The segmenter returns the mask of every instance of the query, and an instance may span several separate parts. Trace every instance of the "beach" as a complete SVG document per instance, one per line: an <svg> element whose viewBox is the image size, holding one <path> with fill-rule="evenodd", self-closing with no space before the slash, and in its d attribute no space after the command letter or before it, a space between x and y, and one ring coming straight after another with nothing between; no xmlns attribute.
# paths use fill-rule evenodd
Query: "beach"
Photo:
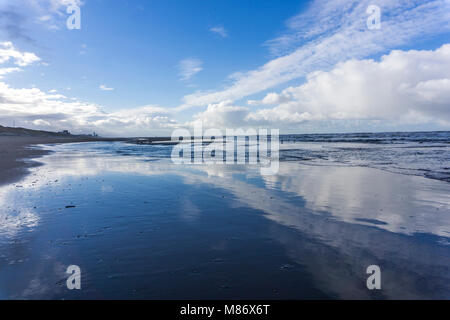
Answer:
<svg viewBox="0 0 450 320"><path fill-rule="evenodd" d="M398 166L398 172L370 166L343 164L324 165L322 156L312 165L298 159L299 154L306 155L329 146L294 145L284 140L279 172L272 176L262 176L257 166L239 165L175 165L170 159L171 145L140 145L121 142L97 142L42 145L40 166L29 167L29 174L0 188L2 208L0 215L0 299L448 299L450 290L450 206L450 185L445 180L431 179ZM366 268L371 265L379 265L382 273L382 290L368 290ZM68 265L78 265L82 273L82 289L70 291L66 286ZM363 148L358 144L345 144L343 152L350 147ZM375 146L367 145L367 153L373 154ZM443 143L439 142L430 146L433 151ZM406 149L408 159L412 145L408 144Z"/></svg>
<svg viewBox="0 0 450 320"><path fill-rule="evenodd" d="M67 136L28 136L0 135L0 169L0 186L5 184L14 182L19 180L27 173L29 168L40 164L36 161L30 161L30 159L39 157L48 153L48 151L35 147L36 145L47 144L72 143L81 142L115 140L113 139L97 138L91 137Z"/></svg>

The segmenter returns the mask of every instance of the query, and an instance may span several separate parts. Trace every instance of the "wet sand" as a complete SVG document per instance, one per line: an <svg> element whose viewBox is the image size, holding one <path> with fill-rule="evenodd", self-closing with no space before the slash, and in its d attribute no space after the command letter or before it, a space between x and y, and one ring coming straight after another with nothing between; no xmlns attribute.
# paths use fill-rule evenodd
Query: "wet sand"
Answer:
<svg viewBox="0 0 450 320"><path fill-rule="evenodd" d="M66 137L62 136L0 136L0 186L3 185L19 181L28 171L30 167L39 165L38 162L29 160L49 153L50 152L39 148L32 148L32 146L43 144L51 144L68 143L81 142L104 141L118 141L124 139L115 139L73 136Z"/></svg>
<svg viewBox="0 0 450 320"><path fill-rule="evenodd" d="M261 176L258 168L249 166L191 166L175 165L168 159L155 159L150 155L164 155L159 146L140 146L120 143L66 144L47 147L54 152L39 158L43 165L33 169L18 185L8 185L0 188L0 287L0 299L448 299L450 291L450 215L450 185L446 182L362 167L307 166L294 162L281 162L279 173L274 176ZM68 265L78 265L82 271L82 290L68 290L66 285ZM368 290L366 269L370 264L381 267L382 290Z"/></svg>

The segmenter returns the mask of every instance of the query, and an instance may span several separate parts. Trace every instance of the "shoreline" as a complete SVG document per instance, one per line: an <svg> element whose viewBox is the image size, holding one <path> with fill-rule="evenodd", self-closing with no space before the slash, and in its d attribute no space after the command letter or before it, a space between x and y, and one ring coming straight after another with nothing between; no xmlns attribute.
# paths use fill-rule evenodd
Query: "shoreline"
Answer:
<svg viewBox="0 0 450 320"><path fill-rule="evenodd" d="M51 136L0 136L0 186L18 182L29 173L30 168L41 165L36 161L29 161L32 159L37 159L49 153L48 151L36 148L29 148L29 147L41 144L53 144L76 143L88 142L109 141L126 141L129 139L117 138L100 138L69 136L71 137Z"/></svg>

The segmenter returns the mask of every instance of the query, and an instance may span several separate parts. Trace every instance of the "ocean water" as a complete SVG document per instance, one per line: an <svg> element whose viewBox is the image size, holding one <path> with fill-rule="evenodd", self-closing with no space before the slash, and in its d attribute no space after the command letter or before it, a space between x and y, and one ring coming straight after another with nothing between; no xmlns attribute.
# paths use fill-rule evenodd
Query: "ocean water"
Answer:
<svg viewBox="0 0 450 320"><path fill-rule="evenodd" d="M420 176L450 182L450 131L441 132L373 133L331 134L312 134L280 135L280 161L292 161L307 165L320 166L354 166L375 168L397 173ZM152 159L171 158L172 146L162 145L123 145L117 150L113 144L108 146L98 146L96 150L126 155L141 155Z"/></svg>
<svg viewBox="0 0 450 320"><path fill-rule="evenodd" d="M450 185L448 181L449 133L395 134L282 136L279 173L272 176L262 176L257 165L175 165L170 159L172 147L161 145L141 145L108 142L42 146L55 152L38 159L43 165L35 168L21 182L0 188L0 299L260 299L419 299L450 299ZM67 290L68 265L78 265L81 269L82 290ZM381 270L381 290L368 290L366 268L377 264Z"/></svg>
<svg viewBox="0 0 450 320"><path fill-rule="evenodd" d="M282 144L281 161L295 161L307 164L323 165L365 166L405 174L417 175L450 182L450 132L443 132L382 133L332 134L298 135L286 135L281 137Z"/></svg>

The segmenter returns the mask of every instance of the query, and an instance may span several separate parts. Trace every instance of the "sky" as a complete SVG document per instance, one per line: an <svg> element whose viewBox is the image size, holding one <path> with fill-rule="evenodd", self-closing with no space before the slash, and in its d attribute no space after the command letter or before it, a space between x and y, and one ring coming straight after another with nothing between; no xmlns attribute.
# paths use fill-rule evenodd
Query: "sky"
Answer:
<svg viewBox="0 0 450 320"><path fill-rule="evenodd" d="M255 128L280 129L280 133L313 133L450 130L450 0L307 0L303 1L229 0L0 0L0 125L55 131L69 130L73 133L97 133L104 136L168 136L177 128L190 128L200 124L205 128Z"/></svg>

